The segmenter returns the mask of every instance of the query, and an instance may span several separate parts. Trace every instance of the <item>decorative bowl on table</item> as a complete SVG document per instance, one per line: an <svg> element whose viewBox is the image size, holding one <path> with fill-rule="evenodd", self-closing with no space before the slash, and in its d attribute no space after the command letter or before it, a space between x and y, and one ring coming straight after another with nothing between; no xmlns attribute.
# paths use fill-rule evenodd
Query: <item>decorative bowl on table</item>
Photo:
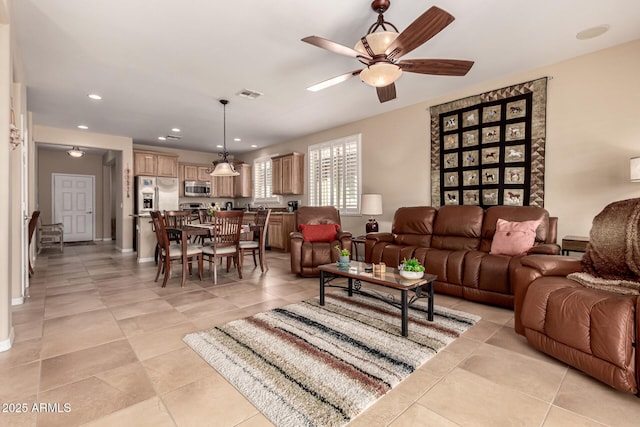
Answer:
<svg viewBox="0 0 640 427"><path fill-rule="evenodd" d="M400 270L399 273L402 278L416 280L414 279L419 279L423 277L424 275L424 271L419 272L413 271Z"/></svg>

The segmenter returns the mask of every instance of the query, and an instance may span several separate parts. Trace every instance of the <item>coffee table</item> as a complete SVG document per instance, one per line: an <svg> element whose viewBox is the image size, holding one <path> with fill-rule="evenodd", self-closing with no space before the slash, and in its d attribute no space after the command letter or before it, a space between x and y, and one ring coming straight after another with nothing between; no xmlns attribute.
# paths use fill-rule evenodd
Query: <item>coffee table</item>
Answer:
<svg viewBox="0 0 640 427"><path fill-rule="evenodd" d="M438 277L432 274L426 274L420 279L405 279L401 277L398 270L394 268L387 268L386 273L373 275L373 273L365 272L365 263L357 261L351 261L349 266L342 267L336 263L320 265L320 305L325 305L325 287L337 287L347 290L350 297L355 292L373 297L393 305L401 310L401 325L402 335L406 337L408 333L408 308L416 301L424 298L428 299L428 308L427 319L433 322L434 306L434 282ZM400 302L392 295L383 295L362 290L361 285L362 281L401 291L400 292ZM333 280L342 277L348 279L348 287L328 283ZM413 291L413 295L409 298L409 291Z"/></svg>

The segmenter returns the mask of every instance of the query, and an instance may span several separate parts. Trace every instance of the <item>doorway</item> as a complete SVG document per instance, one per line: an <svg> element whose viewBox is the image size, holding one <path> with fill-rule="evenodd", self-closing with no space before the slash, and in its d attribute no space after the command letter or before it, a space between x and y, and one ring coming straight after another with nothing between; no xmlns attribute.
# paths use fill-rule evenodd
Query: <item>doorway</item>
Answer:
<svg viewBox="0 0 640 427"><path fill-rule="evenodd" d="M64 224L64 242L93 241L95 236L95 204L94 200L95 190L95 176L87 175L61 174L53 173L53 195L52 200L53 222Z"/></svg>

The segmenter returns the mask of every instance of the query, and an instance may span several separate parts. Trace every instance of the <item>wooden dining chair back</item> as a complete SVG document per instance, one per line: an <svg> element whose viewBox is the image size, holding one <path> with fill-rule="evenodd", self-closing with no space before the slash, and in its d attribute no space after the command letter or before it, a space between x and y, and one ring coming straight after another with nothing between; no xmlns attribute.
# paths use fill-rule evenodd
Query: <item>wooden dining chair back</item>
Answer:
<svg viewBox="0 0 640 427"><path fill-rule="evenodd" d="M37 210L33 212L28 225L28 240L29 248L32 241L33 237L38 221L41 211ZM28 263L29 277L31 277L34 273L31 262L31 256L29 252L28 259Z"/></svg>
<svg viewBox="0 0 640 427"><path fill-rule="evenodd" d="M261 270L263 272L268 269L265 253L267 232L271 211L271 209L261 209L256 211L255 218L254 234L252 240L240 240L241 262L242 266L244 263L244 256L246 252L251 252L253 257L254 264L257 268L256 255L256 251L259 257Z"/></svg>
<svg viewBox="0 0 640 427"><path fill-rule="evenodd" d="M212 226L212 240L211 245L202 247L202 252L204 257L208 258L210 270L213 268L214 284L217 284L217 262L223 258L227 258L227 272L229 271L230 265L230 261L232 260L238 272L239 278L242 279L242 267L240 257L239 242L244 211L223 211L216 213L211 222Z"/></svg>
<svg viewBox="0 0 640 427"><path fill-rule="evenodd" d="M166 287L167 282L171 275L171 265L173 261L183 261L183 250L181 244L171 244L166 228L164 219L160 211L151 211L151 215L159 249L159 258L157 274L154 281L158 281L160 273L163 272L164 276L162 287ZM202 251L200 247L193 245L187 245L187 259L189 263L189 274L192 270L191 263L195 257L198 261L199 277L202 281L203 263Z"/></svg>
<svg viewBox="0 0 640 427"><path fill-rule="evenodd" d="M213 217L209 213L209 209L198 209L197 214L198 212L198 219L200 224L208 224L213 222ZM205 245L210 244L212 237L211 232L207 235L202 235L196 236L197 240L201 245Z"/></svg>
<svg viewBox="0 0 640 427"><path fill-rule="evenodd" d="M210 215L208 209L198 209L198 218L200 223L202 224L209 223L213 221L213 216Z"/></svg>
<svg viewBox="0 0 640 427"><path fill-rule="evenodd" d="M166 211L165 209L164 214L165 227L172 229L180 229L184 226L189 224L191 220L191 212L183 210L173 211L174 210ZM180 242L181 233L173 232L169 232L168 235L170 241Z"/></svg>

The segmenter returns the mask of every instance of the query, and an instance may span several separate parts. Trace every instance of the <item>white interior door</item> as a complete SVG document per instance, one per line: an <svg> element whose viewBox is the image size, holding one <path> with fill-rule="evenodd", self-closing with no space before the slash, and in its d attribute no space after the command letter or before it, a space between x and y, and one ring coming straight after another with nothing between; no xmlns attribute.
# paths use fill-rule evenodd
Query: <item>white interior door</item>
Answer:
<svg viewBox="0 0 640 427"><path fill-rule="evenodd" d="M68 242L94 240L94 205L95 177L87 175L53 174L53 223L63 223L64 227L64 241Z"/></svg>

